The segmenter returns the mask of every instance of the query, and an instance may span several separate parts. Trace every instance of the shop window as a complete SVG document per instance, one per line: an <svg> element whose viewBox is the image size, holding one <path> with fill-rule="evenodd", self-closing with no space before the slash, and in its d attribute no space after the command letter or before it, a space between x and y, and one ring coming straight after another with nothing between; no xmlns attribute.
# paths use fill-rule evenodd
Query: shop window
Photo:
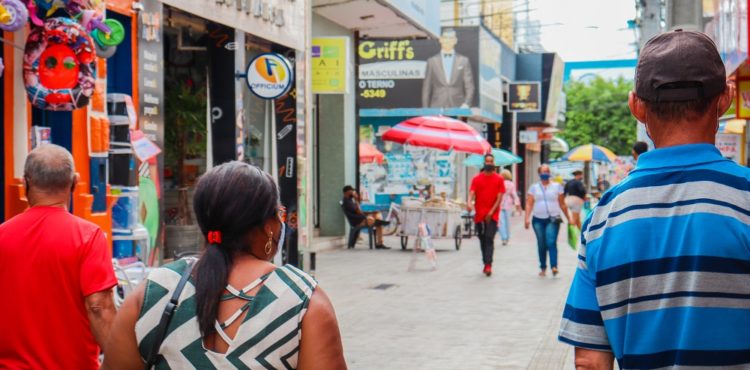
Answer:
<svg viewBox="0 0 750 370"><path fill-rule="evenodd" d="M179 253L197 251L200 247L200 234L192 207L193 190L199 176L207 170L208 133L207 128L207 72L209 60L206 50L207 37L206 26L208 21L165 6L164 49L165 98L164 171L164 218L166 225L165 258L170 258Z"/></svg>

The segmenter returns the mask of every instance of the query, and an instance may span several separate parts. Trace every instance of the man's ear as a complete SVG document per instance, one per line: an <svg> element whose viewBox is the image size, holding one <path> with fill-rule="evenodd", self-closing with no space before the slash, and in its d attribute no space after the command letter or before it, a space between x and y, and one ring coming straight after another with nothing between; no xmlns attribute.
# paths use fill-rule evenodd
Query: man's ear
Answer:
<svg viewBox="0 0 750 370"><path fill-rule="evenodd" d="M74 176L73 181L71 187L71 192L74 192L77 184L80 180L80 174L76 172Z"/></svg>
<svg viewBox="0 0 750 370"><path fill-rule="evenodd" d="M630 91L628 98L628 105L630 109L631 113L638 121L643 123L647 123L647 110L644 101L637 97L634 91Z"/></svg>
<svg viewBox="0 0 750 370"><path fill-rule="evenodd" d="M725 91L719 96L718 104L717 108L719 116L723 116L730 107L732 103L735 99L735 84L728 80Z"/></svg>

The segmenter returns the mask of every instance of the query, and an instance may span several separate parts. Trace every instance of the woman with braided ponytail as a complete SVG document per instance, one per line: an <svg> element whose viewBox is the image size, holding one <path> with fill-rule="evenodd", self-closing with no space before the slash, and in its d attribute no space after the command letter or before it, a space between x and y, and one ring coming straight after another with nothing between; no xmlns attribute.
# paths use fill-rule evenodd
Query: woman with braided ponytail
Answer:
<svg viewBox="0 0 750 370"><path fill-rule="evenodd" d="M144 285L127 299L113 326L103 369L143 369L152 347L159 348L154 368L289 369L346 369L339 330L333 308L326 294L309 275L292 266L277 267L270 262L283 242L285 232L278 188L270 175L251 165L234 161L215 167L202 176L196 187L193 203L197 221L206 240L206 248L186 282L161 344L153 345L159 333L159 323L170 297L179 284L182 274L191 265L183 259L153 271Z"/></svg>

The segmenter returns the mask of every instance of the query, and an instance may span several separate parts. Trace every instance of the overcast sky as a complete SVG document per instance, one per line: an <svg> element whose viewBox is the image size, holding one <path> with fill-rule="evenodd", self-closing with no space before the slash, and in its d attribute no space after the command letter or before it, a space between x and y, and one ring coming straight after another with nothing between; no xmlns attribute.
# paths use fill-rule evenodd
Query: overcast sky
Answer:
<svg viewBox="0 0 750 370"><path fill-rule="evenodd" d="M631 59L636 57L634 44L635 38L633 30L627 29L627 20L635 18L635 0L529 0L530 18L538 20L542 23L541 42L543 47L548 51L554 51L560 54L564 61L602 60L619 59ZM523 0L516 0L516 11L524 11ZM517 15L523 18L526 14L522 13Z"/></svg>

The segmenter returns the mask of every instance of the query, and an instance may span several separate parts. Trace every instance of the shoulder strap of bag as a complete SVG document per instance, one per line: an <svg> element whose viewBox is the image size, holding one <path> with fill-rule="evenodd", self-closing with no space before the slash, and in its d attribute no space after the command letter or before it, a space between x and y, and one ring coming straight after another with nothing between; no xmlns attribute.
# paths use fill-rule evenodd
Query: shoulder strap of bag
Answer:
<svg viewBox="0 0 750 370"><path fill-rule="evenodd" d="M157 364L159 351L162 344L165 338L166 332L174 313L178 306L178 300L191 274L194 263L194 259L188 259L186 267L182 274L181 278L163 312L159 323L156 329L156 336L152 345L146 364L145 369L150 369Z"/></svg>
<svg viewBox="0 0 750 370"><path fill-rule="evenodd" d="M542 197L544 201L545 205L545 207L548 213L548 217L552 218L553 217L551 214L546 198L546 191L545 189L540 182L538 184L542 192Z"/></svg>

